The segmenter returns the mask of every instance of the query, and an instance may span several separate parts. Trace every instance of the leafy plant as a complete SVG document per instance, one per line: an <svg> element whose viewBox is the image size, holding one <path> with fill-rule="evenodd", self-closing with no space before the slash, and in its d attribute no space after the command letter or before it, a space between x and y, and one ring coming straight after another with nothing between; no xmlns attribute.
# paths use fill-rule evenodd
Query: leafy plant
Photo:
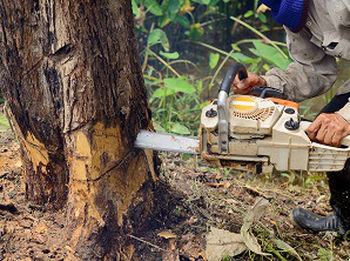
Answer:
<svg viewBox="0 0 350 261"><path fill-rule="evenodd" d="M266 22L266 15L256 13L258 6L258 0L247 3L238 1L218 0L132 0L132 5L137 25L137 30L140 41L140 54L143 60L142 65L145 81L149 91L155 126L158 130L180 134L197 134L201 110L213 96L212 87L220 84L220 78L223 73L224 68L232 62L238 61L246 64L249 70L257 73L275 66L285 68L291 60L279 46L284 47L281 43L272 41L260 32L258 28L252 27L241 20L243 13L246 20L257 21L261 25ZM232 49L227 51L225 44L227 39L224 34L220 35L222 48L215 47L212 43L201 42L197 40L210 39L209 35L215 33L215 27L224 24L226 29L220 31L231 32L233 27L237 28L237 24L243 25L243 30L251 31L261 39L247 39L239 40L228 46ZM188 56L179 49L178 44L186 42L193 46L200 46L208 50L202 55L194 60L183 58ZM208 73L204 76L198 69L199 66ZM208 60L205 67L200 61L204 59ZM231 14L241 17L232 19ZM195 72L188 73L195 68Z"/></svg>
<svg viewBox="0 0 350 261"><path fill-rule="evenodd" d="M333 253L331 250L320 247L318 251L318 256L319 260L324 261L329 261L334 260Z"/></svg>
<svg viewBox="0 0 350 261"><path fill-rule="evenodd" d="M6 117L4 116L6 115L0 115L0 129L3 128L8 129L9 127L9 123Z"/></svg>
<svg viewBox="0 0 350 261"><path fill-rule="evenodd" d="M287 66L291 63L291 59L282 55L280 52L273 47L265 44L260 41L254 40L256 41L253 41L254 48L250 48L249 50L258 57L262 58L265 61L272 65L280 68L284 70L288 67Z"/></svg>
<svg viewBox="0 0 350 261"><path fill-rule="evenodd" d="M196 87L191 83L195 80L180 78L166 78L159 80L155 80L149 84L152 85L151 92L151 97L150 101L153 106L153 116L156 122L161 124L156 124L156 128L159 131L171 132L183 135L196 134L199 122L199 118L201 109L206 103L202 103L199 98L198 92L202 92L202 84L198 80Z"/></svg>

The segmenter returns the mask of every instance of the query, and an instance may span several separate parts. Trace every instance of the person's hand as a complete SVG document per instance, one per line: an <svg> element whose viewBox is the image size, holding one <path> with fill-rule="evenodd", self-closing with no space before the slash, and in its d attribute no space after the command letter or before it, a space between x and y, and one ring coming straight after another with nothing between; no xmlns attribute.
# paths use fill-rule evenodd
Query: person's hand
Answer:
<svg viewBox="0 0 350 261"><path fill-rule="evenodd" d="M266 81L261 77L253 73L248 72L248 77L240 81L237 75L235 79L234 80L232 88L234 94L249 94L251 91L252 87L259 86L266 86Z"/></svg>
<svg viewBox="0 0 350 261"><path fill-rule="evenodd" d="M309 127L307 130L308 135L312 141L316 141L320 143L337 147L340 147L341 143L341 140L345 137L350 134L350 125L340 114L336 113L321 113L316 119Z"/></svg>

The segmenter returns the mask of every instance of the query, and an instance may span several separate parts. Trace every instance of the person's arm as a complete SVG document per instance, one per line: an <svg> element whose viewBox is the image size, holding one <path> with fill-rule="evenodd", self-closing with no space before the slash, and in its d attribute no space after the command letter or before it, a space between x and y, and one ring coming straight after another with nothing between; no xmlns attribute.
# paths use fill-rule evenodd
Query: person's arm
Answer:
<svg viewBox="0 0 350 261"><path fill-rule="evenodd" d="M276 88L281 89L287 96L290 99L298 102L313 97L320 95L328 91L333 85L336 79L337 71L337 66L336 59L329 55L325 54L323 50L311 42L311 34L305 29L298 33L294 33L286 28L287 36L287 43L290 55L294 61L287 67L286 72L278 68L274 68L267 72L263 77L266 81L267 85Z"/></svg>
<svg viewBox="0 0 350 261"><path fill-rule="evenodd" d="M288 99L299 102L322 94L328 91L333 85L336 79L337 71L337 64L335 58L325 53L322 49L311 42L311 34L305 29L298 33L293 33L286 27L287 37L287 43L290 55L294 61L289 65L285 71L279 68L274 68L269 71L263 76L259 76L250 72L248 78L240 81L236 76L233 86L233 92L239 94L249 94L253 86L264 85L282 90Z"/></svg>

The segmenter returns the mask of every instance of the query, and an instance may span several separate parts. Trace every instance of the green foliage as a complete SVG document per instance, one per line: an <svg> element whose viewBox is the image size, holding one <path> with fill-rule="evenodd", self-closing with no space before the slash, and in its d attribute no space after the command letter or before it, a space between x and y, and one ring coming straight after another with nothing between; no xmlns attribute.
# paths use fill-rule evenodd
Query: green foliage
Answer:
<svg viewBox="0 0 350 261"><path fill-rule="evenodd" d="M156 131L165 132L170 132L183 135L196 134L198 126L201 108L207 104L207 102L201 103L198 93L202 92L202 81L196 81L193 79L171 77L173 78L156 79L148 80L147 82L149 86L153 115Z"/></svg>
<svg viewBox="0 0 350 261"><path fill-rule="evenodd" d="M10 128L9 127L9 123L6 117L5 116L5 115L0 114L0 130L1 128L6 129Z"/></svg>
<svg viewBox="0 0 350 261"><path fill-rule="evenodd" d="M334 260L333 253L331 250L320 247L318 251L318 257L320 261L327 261Z"/></svg>
<svg viewBox="0 0 350 261"><path fill-rule="evenodd" d="M178 123L174 123L171 128L170 131L177 134L184 135L189 135L191 133L189 129L185 126L182 124Z"/></svg>
<svg viewBox="0 0 350 261"><path fill-rule="evenodd" d="M180 78L167 78L163 80L162 80L163 88L159 88L154 91L151 97L154 98L161 98L174 95L178 93L193 94L196 90L194 86L189 83L185 80Z"/></svg>
<svg viewBox="0 0 350 261"><path fill-rule="evenodd" d="M179 53L177 52L169 53L163 52L162 50L158 53L164 57L170 60L171 59L178 59L179 57Z"/></svg>
<svg viewBox="0 0 350 261"><path fill-rule="evenodd" d="M150 11L153 15L157 16L161 16L163 15L163 11L160 5L159 5L157 0L145 0L144 3L144 4L148 11Z"/></svg>
<svg viewBox="0 0 350 261"><path fill-rule="evenodd" d="M210 53L209 58L209 65L210 69L214 69L217 65L219 61L220 57L221 56L217 53Z"/></svg>
<svg viewBox="0 0 350 261"><path fill-rule="evenodd" d="M288 58L285 57L273 47L256 40L254 42L253 40L254 48L250 48L249 50L258 57L260 57L267 62L271 64L284 70L285 70L290 63L291 63L291 59L287 57Z"/></svg>
<svg viewBox="0 0 350 261"><path fill-rule="evenodd" d="M149 33L147 44L148 44L148 47L150 47L159 43L161 44L164 49L164 50L168 51L169 49L169 41L167 36L165 32L162 30L158 28Z"/></svg>
<svg viewBox="0 0 350 261"><path fill-rule="evenodd" d="M281 43L270 41L262 32L267 19L265 15L257 13L258 1L203 0L132 0L132 7L135 17L137 33L140 40L140 52L143 62L142 68L146 84L149 90L154 122L157 130L182 134L197 134L201 110L216 93L215 89L220 85L220 79L224 73L224 68L230 64L237 61L246 64L249 70L258 73L275 66L285 69L291 60L278 45L285 47ZM230 42L226 41L236 34L232 29L243 31L245 35L252 34L257 36ZM192 57L185 53L182 47L186 43L190 45L190 51L200 49L201 53L196 57ZM245 23L243 19L249 20ZM249 25L254 23L254 27Z"/></svg>

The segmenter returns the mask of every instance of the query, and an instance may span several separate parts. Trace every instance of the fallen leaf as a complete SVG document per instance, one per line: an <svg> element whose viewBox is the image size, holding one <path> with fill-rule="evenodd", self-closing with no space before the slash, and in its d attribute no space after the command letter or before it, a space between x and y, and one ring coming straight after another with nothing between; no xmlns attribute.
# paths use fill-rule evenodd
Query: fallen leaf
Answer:
<svg viewBox="0 0 350 261"><path fill-rule="evenodd" d="M252 224L259 220L266 212L270 204L269 203L266 199L262 198L258 198L255 202L253 206L248 212L244 218L243 222L244 222L242 227L241 228L241 234L243 238L244 243L246 244L247 248L257 254L262 255L271 255L269 254L261 251L261 247L258 243L256 238L255 237L250 231Z"/></svg>
<svg viewBox="0 0 350 261"><path fill-rule="evenodd" d="M267 11L271 10L269 7L263 4L261 4L257 9L257 14L264 13Z"/></svg>
<svg viewBox="0 0 350 261"><path fill-rule="evenodd" d="M245 225L249 227L255 222L259 220L266 212L268 208L270 205L268 201L266 199L262 198L257 198L253 206L247 213L244 218L244 225Z"/></svg>
<svg viewBox="0 0 350 261"><path fill-rule="evenodd" d="M207 235L206 256L207 254L208 261L218 261L227 256L235 256L240 254L244 251L248 249L256 254L266 256L271 254L262 252L261 247L258 242L255 236L251 233L250 229L254 223L258 221L266 212L270 204L266 199L262 198L258 198L255 202L252 208L249 210L244 218L244 222L240 234L230 232L226 230L219 229L212 227L210 232Z"/></svg>
<svg viewBox="0 0 350 261"><path fill-rule="evenodd" d="M233 233L226 230L220 229L211 226L211 231L207 235L206 256L209 261L218 261L222 260L225 256L235 256L240 254L246 250L247 248L242 238L241 234Z"/></svg>
<svg viewBox="0 0 350 261"><path fill-rule="evenodd" d="M296 258L300 261L302 261L301 257L299 255L296 251L295 249L285 242L279 239L272 239L272 240L276 245L278 248L288 253Z"/></svg>
<svg viewBox="0 0 350 261"><path fill-rule="evenodd" d="M170 231L164 230L166 231L163 231L157 234L158 236L166 239L175 239L177 236Z"/></svg>
<svg viewBox="0 0 350 261"><path fill-rule="evenodd" d="M221 174L219 173L217 173L215 178L216 180L220 180L221 178Z"/></svg>
<svg viewBox="0 0 350 261"><path fill-rule="evenodd" d="M202 260L204 257L204 260L208 260L206 259L206 255L202 248L202 246L196 242L190 241L185 244L185 245L181 247L181 252L186 255L191 259L189 260Z"/></svg>
<svg viewBox="0 0 350 261"><path fill-rule="evenodd" d="M173 251L174 250L176 249L176 244L175 240L171 239L168 241L168 249Z"/></svg>

